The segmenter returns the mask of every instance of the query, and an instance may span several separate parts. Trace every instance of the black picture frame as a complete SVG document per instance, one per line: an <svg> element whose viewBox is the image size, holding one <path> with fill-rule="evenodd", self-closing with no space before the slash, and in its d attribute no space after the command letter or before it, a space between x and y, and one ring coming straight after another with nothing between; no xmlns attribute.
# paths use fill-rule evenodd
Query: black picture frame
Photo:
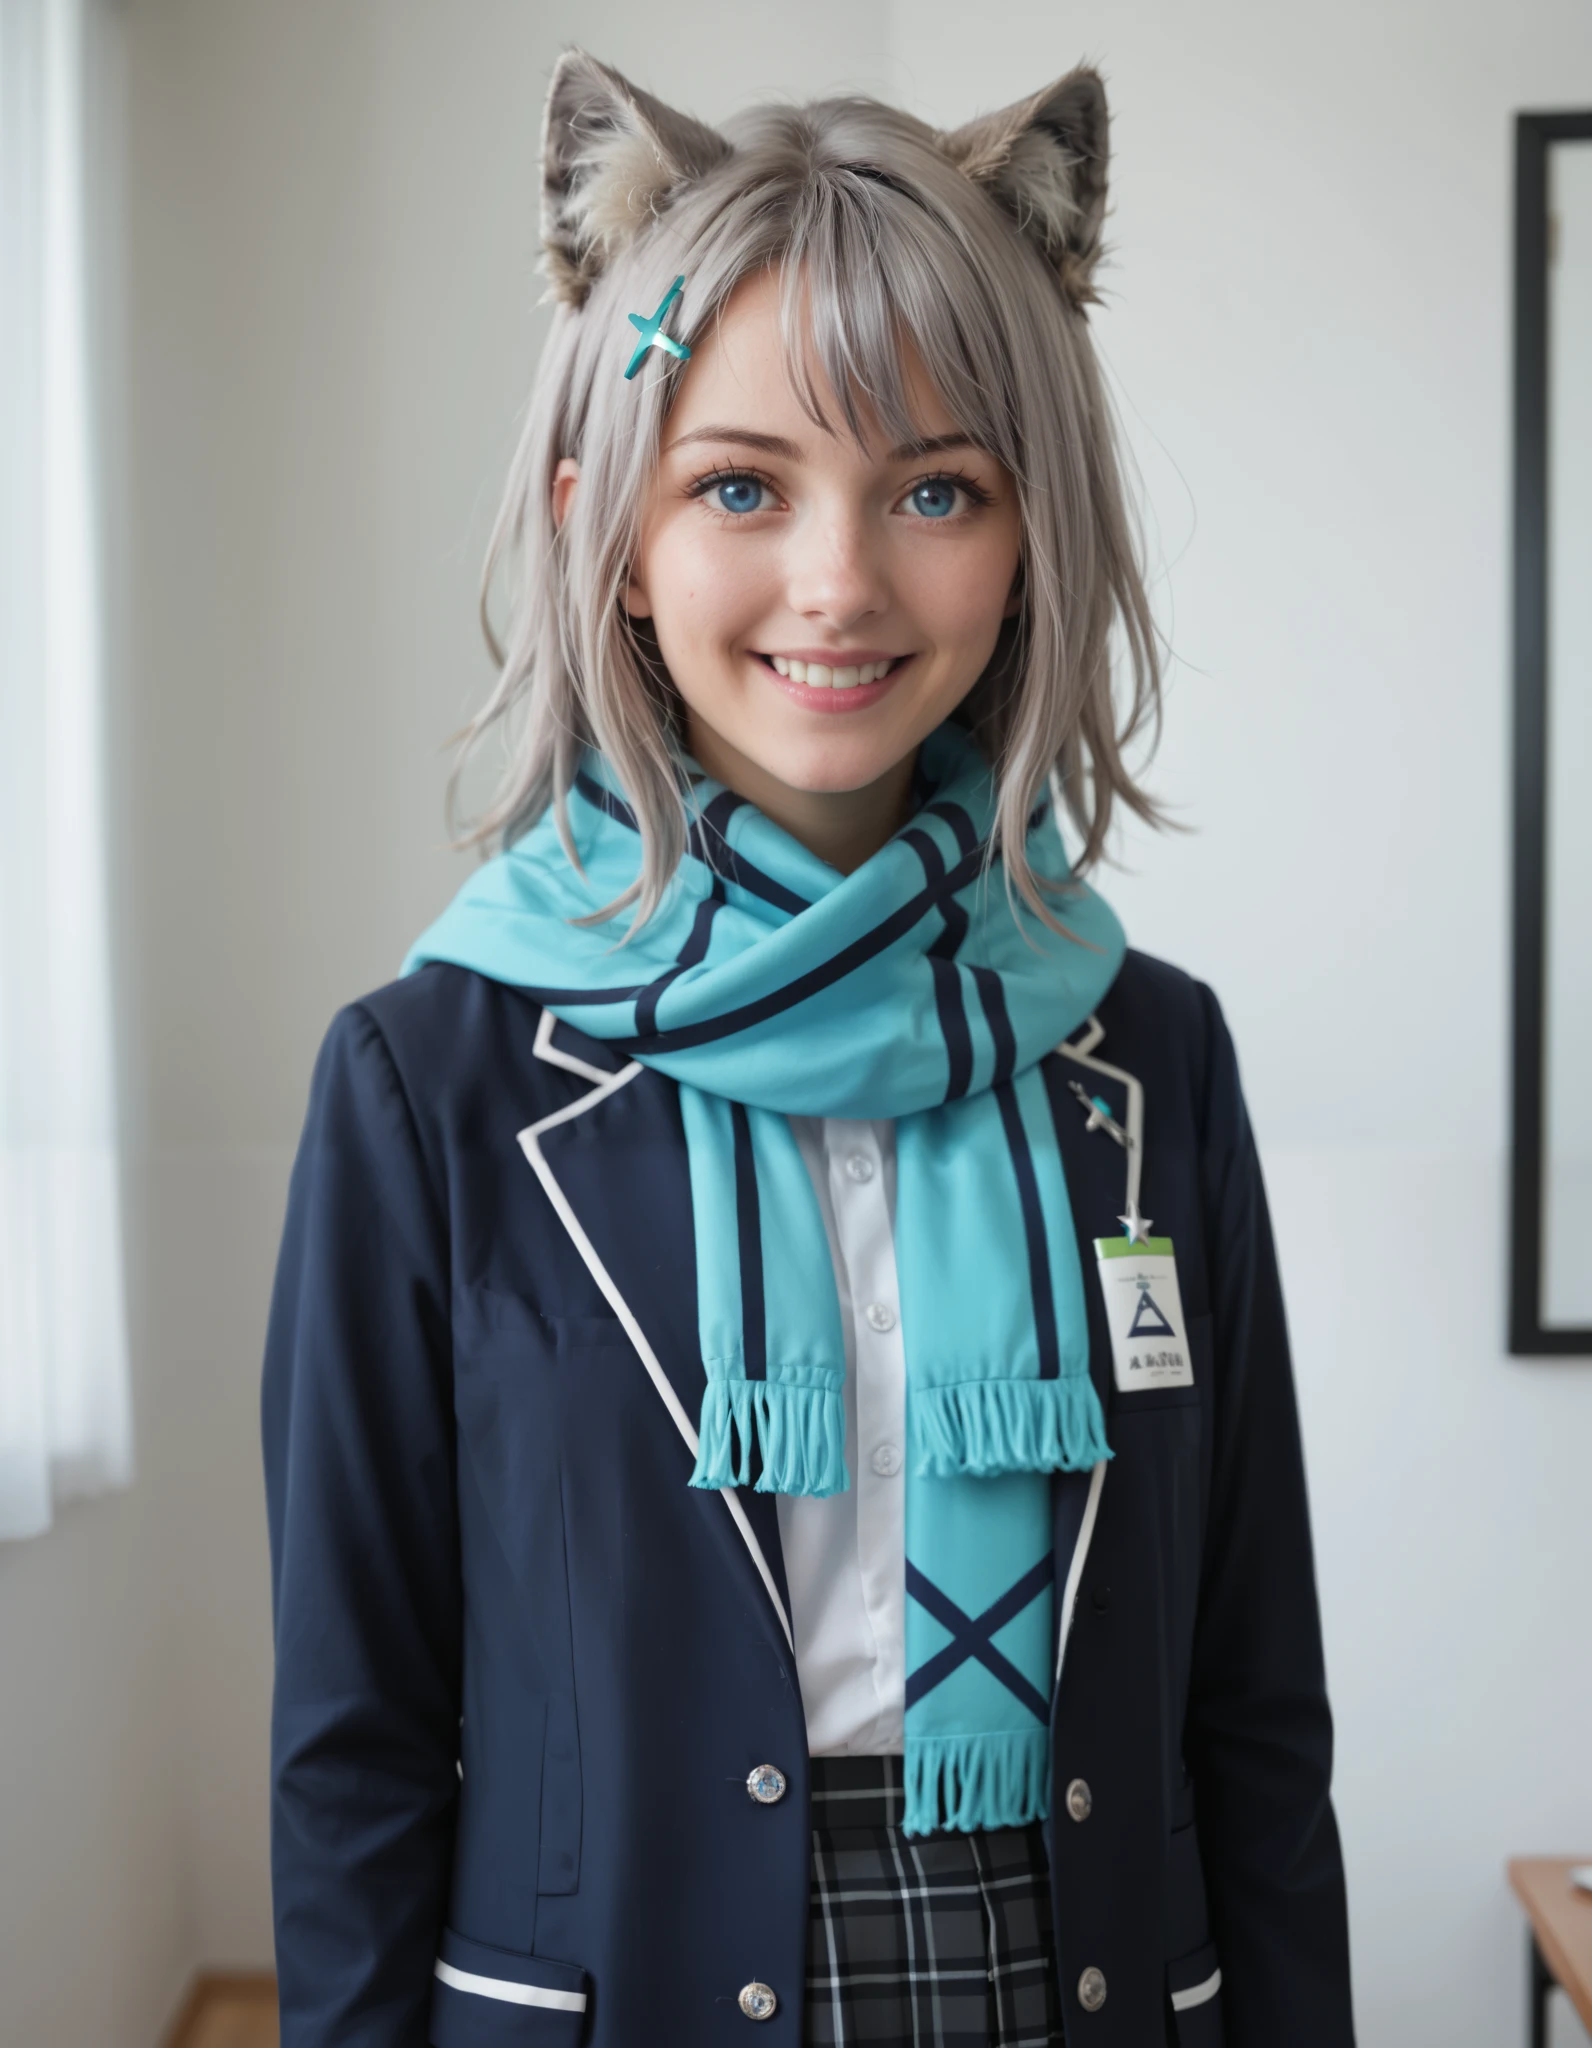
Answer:
<svg viewBox="0 0 1592 2048"><path fill-rule="evenodd" d="M1511 1355L1592 1357L1592 1327L1543 1326L1542 1262L1547 810L1548 679L1548 395L1549 151L1555 142L1592 140L1592 110L1517 114L1516 120L1515 193L1513 642L1514 731L1512 1113L1508 1335Z"/></svg>

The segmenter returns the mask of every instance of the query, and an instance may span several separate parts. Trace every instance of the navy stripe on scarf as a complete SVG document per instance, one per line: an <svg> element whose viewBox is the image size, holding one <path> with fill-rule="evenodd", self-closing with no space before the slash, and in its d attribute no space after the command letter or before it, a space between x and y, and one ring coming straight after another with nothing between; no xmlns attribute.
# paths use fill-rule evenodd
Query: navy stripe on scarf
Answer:
<svg viewBox="0 0 1592 2048"><path fill-rule="evenodd" d="M1060 1358L1047 1239L1033 1160L1013 1085L1007 1080L994 1090L1017 1184L1023 1220L1039 1358L1039 1379L1053 1379L1059 1376Z"/></svg>
<svg viewBox="0 0 1592 2048"><path fill-rule="evenodd" d="M961 977L955 956L969 929L970 921L966 908L951 897L940 905L944 930L925 952L932 975L937 1014L947 1053L948 1079L945 1100L957 1100L967 1094L973 1074L973 1044L966 1014ZM913 828L900 835L920 858L928 885L938 883L945 875L945 861L936 842L926 833Z"/></svg>
<svg viewBox="0 0 1592 2048"><path fill-rule="evenodd" d="M743 1103L730 1103L734 1137L734 1167L738 1249L740 1268L742 1335L745 1377L749 1380L765 1380L767 1375L767 1341L759 1192L749 1115Z"/></svg>
<svg viewBox="0 0 1592 2048"><path fill-rule="evenodd" d="M728 790L720 792L698 817L693 817L688 828L689 851L717 874L763 900L793 915L811 907L809 901L761 871L730 846L723 832L731 817L746 801ZM636 816L623 800L582 770L575 778L574 786L589 803L629 829L640 833Z"/></svg>

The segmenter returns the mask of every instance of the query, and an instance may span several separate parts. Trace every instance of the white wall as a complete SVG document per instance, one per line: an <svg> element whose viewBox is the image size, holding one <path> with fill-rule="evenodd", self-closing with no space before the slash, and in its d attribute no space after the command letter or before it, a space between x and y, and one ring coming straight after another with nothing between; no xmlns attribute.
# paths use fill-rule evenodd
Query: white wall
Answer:
<svg viewBox="0 0 1592 2048"><path fill-rule="evenodd" d="M0 1545L0 1980L5 1995L0 2037L9 2043L65 2048L151 2048L178 1992L190 1958L173 1746L167 1718L169 1615L158 1594L156 1504L148 1487L66 1509L51 1533L25 1544ZM148 1404L138 1401L137 1419L148 1421Z"/></svg>
<svg viewBox="0 0 1592 2048"><path fill-rule="evenodd" d="M410 0L142 0L130 10L132 946L145 1215L144 1495L103 1508L93 1585L112 1606L118 1518L147 1521L171 1615L169 1735L181 1760L184 1903L84 1895L129 1984L179 1917L190 1955L242 1965L269 1957L264 1821L268 1608L254 1407L261 1327L285 1176L315 1044L335 1004L384 978L461 871L440 848L441 741L486 680L471 615L478 560L540 332L532 274L539 105L553 51L572 36L710 118L758 90L872 86L944 121L1018 95L1087 53L1107 68L1118 118L1113 298L1099 321L1154 513L1177 667L1157 782L1198 832L1126 847L1132 871L1108 883L1135 939L1210 978L1233 1019L1272 1183L1298 1353L1335 1702L1363 2042L1481 2045L1519 2038L1522 1937L1500 1873L1507 1852L1592 1847L1591 1642L1581 1560L1592 1372L1502 1357L1510 111L1592 99L1592 18L1578 0L1407 0L1302 11L1237 0L967 9L938 0L781 10L603 0L578 8ZM50 2048L121 2047L78 2003ZM142 1636L107 1649L105 1669L148 1671Z"/></svg>

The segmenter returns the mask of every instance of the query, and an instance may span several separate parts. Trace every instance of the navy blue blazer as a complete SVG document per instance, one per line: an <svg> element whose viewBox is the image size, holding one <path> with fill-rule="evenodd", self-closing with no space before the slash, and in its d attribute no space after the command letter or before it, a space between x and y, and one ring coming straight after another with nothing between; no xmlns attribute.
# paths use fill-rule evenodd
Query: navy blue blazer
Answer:
<svg viewBox="0 0 1592 2048"><path fill-rule="evenodd" d="M665 2048L802 2042L810 1848L806 1740L773 1496L687 1486L701 1388L687 1158L675 1085L555 1020L521 992L436 964L340 1013L322 1049L294 1176L270 1326L262 1397L278 1648L273 1730L273 1865L283 2048ZM1092 1371L1108 1417L1110 1464L1053 1480L1061 1669L1052 1709L1054 1810L1047 1828L1064 2020L1072 2048L1344 2048L1352 2041L1343 1871L1329 1792L1331 1740L1294 1390L1266 1205L1231 1042L1212 994L1178 971L1132 953L1095 1019L1045 1063L1090 1296ZM1125 1152L1067 1087L1072 1078L1143 1127L1142 1207L1175 1243L1196 1384L1117 1395L1091 1239L1120 1233ZM748 1796L747 1774L765 1762L785 1772L790 1790L772 1806ZM774 1987L778 2011L752 2023L736 1996L753 1979ZM1105 2004L1085 2012L1076 1991L1084 1970L1104 1972Z"/></svg>

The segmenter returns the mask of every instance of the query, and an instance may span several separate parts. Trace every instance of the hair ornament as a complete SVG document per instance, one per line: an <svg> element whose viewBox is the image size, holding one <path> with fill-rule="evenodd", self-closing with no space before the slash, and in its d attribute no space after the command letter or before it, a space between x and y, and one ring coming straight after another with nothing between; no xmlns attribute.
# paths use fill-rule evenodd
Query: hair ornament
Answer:
<svg viewBox="0 0 1592 2048"><path fill-rule="evenodd" d="M627 316L631 324L640 331L640 337L624 374L626 380L633 379L649 351L655 347L682 361L689 360L691 353L690 347L664 333L661 327L676 298L681 294L686 279L680 274L675 279L651 318L632 313Z"/></svg>

